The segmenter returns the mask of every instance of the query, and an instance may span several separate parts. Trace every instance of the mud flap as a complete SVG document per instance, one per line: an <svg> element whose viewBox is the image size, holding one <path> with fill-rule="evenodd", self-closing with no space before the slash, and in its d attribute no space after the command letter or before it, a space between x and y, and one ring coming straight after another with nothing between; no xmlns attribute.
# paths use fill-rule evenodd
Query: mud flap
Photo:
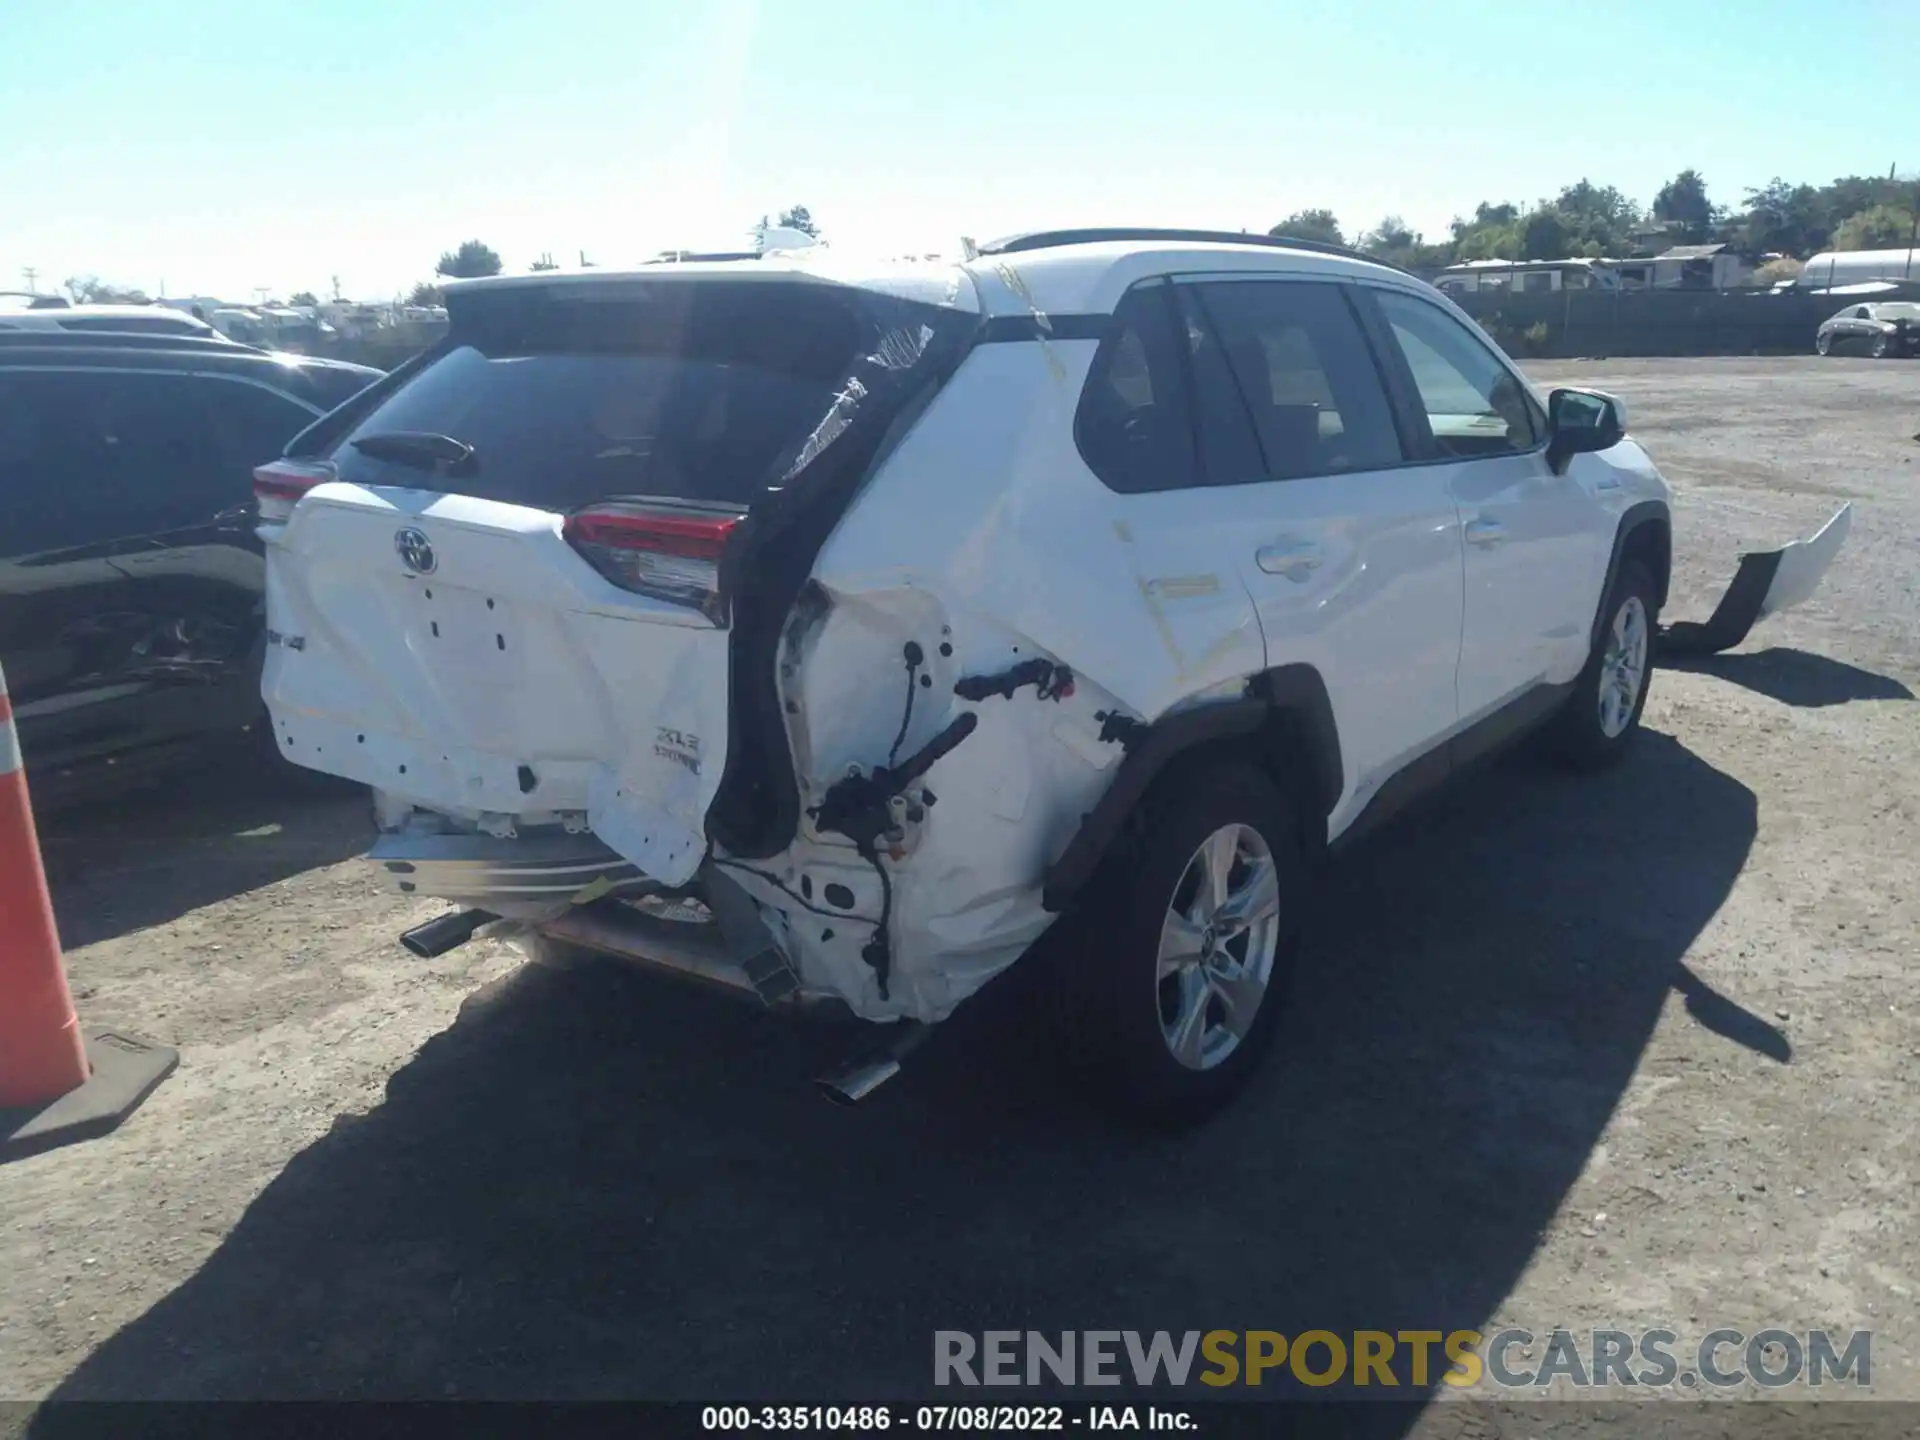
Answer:
<svg viewBox="0 0 1920 1440"><path fill-rule="evenodd" d="M1844 504L1813 537L1797 540L1776 551L1742 554L1736 575L1707 622L1683 621L1661 627L1658 648L1661 656L1698 656L1720 653L1740 644L1760 620L1803 602L1812 595L1846 539L1851 525L1851 504Z"/></svg>

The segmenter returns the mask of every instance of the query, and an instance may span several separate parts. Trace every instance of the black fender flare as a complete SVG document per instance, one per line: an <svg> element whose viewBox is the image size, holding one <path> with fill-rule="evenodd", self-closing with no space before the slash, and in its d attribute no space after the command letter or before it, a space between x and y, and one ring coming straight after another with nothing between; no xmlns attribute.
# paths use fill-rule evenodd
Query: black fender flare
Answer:
<svg viewBox="0 0 1920 1440"><path fill-rule="evenodd" d="M1644 500L1629 506L1623 513L1617 526L1606 571L1596 602L1589 640L1589 649L1599 645L1606 620L1606 602L1612 591L1628 545L1635 532L1654 526L1664 531L1669 573L1671 566L1671 514L1669 505L1664 500ZM1664 606L1670 583L1670 574L1655 575L1659 602Z"/></svg>
<svg viewBox="0 0 1920 1440"><path fill-rule="evenodd" d="M1043 879L1042 906L1051 913L1066 911L1087 887L1155 780L1181 757L1209 744L1274 735L1284 725L1305 749L1309 773L1303 777L1300 797L1324 819L1337 802L1345 782L1337 728L1325 683L1313 666L1295 663L1251 677L1242 696L1173 713L1151 724L1130 744L1114 778Z"/></svg>

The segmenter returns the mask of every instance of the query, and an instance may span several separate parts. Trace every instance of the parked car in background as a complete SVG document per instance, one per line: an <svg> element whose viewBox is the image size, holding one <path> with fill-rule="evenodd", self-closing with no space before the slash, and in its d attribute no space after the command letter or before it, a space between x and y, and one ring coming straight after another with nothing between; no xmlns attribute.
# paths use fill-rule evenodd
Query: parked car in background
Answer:
<svg viewBox="0 0 1920 1440"><path fill-rule="evenodd" d="M1877 358L1920 355L1920 302L1894 301L1850 305L1822 323L1816 332L1815 349L1818 354L1865 354Z"/></svg>
<svg viewBox="0 0 1920 1440"><path fill-rule="evenodd" d="M208 339L222 338L212 325L193 316L163 306L119 304L85 304L0 311L0 332L10 331L172 335Z"/></svg>
<svg viewBox="0 0 1920 1440"><path fill-rule="evenodd" d="M409 933L416 953L439 954L497 915L530 926L537 954L596 950L722 983L771 1003L827 999L896 1029L891 1048L830 1081L829 1094L855 1100L897 1068L900 1050L1061 924L1069 941L1047 956L1064 1040L1114 1102L1159 1120L1195 1120L1240 1087L1275 1034L1296 938L1322 860L1441 783L1538 728L1578 768L1619 761L1639 731L1671 556L1669 490L1610 396L1578 388L1539 392L1459 308L1413 276L1341 248L1206 232L1089 231L1015 237L956 265L862 265L822 255L449 283L447 340L317 425L256 476L268 563L267 701L286 757L375 788L376 862L394 887L471 907ZM1793 556L1749 557L1703 644L1738 643L1755 616L1805 593L1845 534L1839 521Z"/></svg>
<svg viewBox="0 0 1920 1440"><path fill-rule="evenodd" d="M20 316L0 316L0 654L36 798L54 800L108 778L179 758L205 740L259 734L263 564L254 522L251 471L303 429L381 374L367 367L271 354L200 333L199 321L194 335L3 328ZM68 321L98 306L35 312Z"/></svg>

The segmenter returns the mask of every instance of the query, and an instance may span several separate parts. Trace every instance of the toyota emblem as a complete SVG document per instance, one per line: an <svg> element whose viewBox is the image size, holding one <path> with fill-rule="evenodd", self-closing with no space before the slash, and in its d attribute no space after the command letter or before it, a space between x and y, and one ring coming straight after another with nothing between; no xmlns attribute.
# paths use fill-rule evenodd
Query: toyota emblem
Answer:
<svg viewBox="0 0 1920 1440"><path fill-rule="evenodd" d="M408 527L397 531L394 541L396 551L403 563L411 572L422 575L432 573L437 565L437 557L429 539L420 529Z"/></svg>

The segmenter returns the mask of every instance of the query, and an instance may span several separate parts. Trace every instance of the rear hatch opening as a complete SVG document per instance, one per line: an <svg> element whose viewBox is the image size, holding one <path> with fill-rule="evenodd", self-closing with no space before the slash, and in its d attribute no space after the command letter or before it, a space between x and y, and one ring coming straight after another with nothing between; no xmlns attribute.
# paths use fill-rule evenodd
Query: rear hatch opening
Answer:
<svg viewBox="0 0 1920 1440"><path fill-rule="evenodd" d="M777 637L817 553L899 418L964 355L977 318L967 310L797 275L732 275L712 272L560 284L484 282L449 292L450 335L409 374L375 386L298 437L287 456L255 474L261 533L269 548L267 700L287 758L373 786L386 830L403 832L414 810L435 814L435 863L448 862L448 831L475 836L476 858L497 870L500 840L539 835L542 866L558 864L552 836L578 836L583 862L607 848L667 885L687 884L706 855L708 830L776 850L790 841L794 783L774 683ZM724 787L744 798L728 822L714 812Z"/></svg>

